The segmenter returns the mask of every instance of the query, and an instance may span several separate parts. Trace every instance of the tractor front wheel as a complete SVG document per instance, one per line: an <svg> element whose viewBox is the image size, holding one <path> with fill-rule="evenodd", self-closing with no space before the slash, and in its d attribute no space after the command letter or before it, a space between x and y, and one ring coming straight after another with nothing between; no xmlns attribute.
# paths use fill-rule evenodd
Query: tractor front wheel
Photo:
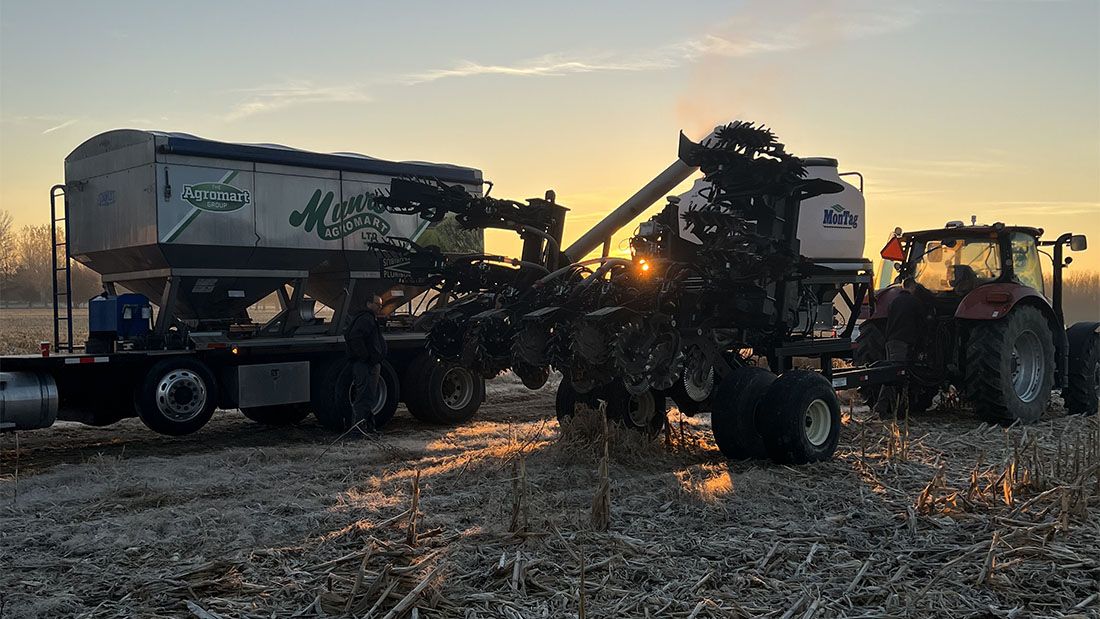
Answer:
<svg viewBox="0 0 1100 619"><path fill-rule="evenodd" d="M1054 378L1054 349L1052 332L1044 316L1037 308L1019 305L1001 320L976 322L970 330L966 352L964 387L964 393L980 417L988 421L1007 425L1014 422L1033 423L1040 418L1048 403Z"/></svg>

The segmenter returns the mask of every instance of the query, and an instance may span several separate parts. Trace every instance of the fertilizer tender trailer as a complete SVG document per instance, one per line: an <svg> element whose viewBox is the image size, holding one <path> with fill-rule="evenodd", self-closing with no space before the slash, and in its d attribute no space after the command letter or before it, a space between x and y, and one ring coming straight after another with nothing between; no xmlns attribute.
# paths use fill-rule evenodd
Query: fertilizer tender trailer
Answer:
<svg viewBox="0 0 1100 619"><path fill-rule="evenodd" d="M217 408L238 408L256 422L280 425L298 422L312 411L323 426L341 432L350 426L351 379L342 334L348 320L376 296L382 297L390 353L383 369L375 421L385 423L403 399L414 416L433 423L458 423L474 415L484 398L483 379L464 368L431 360L425 349L425 334L413 328L414 301L427 287L413 280L391 278L378 244L405 246L417 240L454 252L478 251L483 245L481 233L460 230L451 218L433 222L388 211L378 202L394 178L442 180L480 196L484 182L480 170L452 165L387 161L354 154L319 154L279 146L222 143L174 133L117 129L91 138L65 158L66 183L51 190L51 216L60 231L54 247L55 303L54 354L5 356L0 361L0 430L48 428L57 418L103 426L136 415L155 431L180 436L200 429ZM89 302L89 337L83 347L73 345L69 257L102 275L105 291ZM248 308L271 293L279 297L280 311L262 324L251 319ZM333 310L325 319L315 309L317 301Z"/></svg>

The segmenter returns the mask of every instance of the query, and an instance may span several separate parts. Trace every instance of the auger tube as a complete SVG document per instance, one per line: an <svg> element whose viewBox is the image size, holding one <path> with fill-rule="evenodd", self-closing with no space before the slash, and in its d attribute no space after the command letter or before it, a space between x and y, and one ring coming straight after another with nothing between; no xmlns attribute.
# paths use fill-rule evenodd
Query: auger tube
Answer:
<svg viewBox="0 0 1100 619"><path fill-rule="evenodd" d="M698 169L678 159L663 171L563 251L566 260L573 262L580 260L601 245L609 237L654 204L670 193L674 188L693 174Z"/></svg>

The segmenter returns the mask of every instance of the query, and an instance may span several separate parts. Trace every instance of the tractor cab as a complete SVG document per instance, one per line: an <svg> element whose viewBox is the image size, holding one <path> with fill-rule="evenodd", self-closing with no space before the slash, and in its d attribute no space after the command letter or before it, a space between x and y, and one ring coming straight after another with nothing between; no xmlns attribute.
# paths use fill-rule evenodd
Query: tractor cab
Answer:
<svg viewBox="0 0 1100 619"><path fill-rule="evenodd" d="M976 290L981 289L985 294L981 301L996 303L1002 295L1011 295L1004 302L1014 301L1023 295L1041 298L1061 318L1061 272L1073 259L1063 256L1064 247L1079 251L1088 247L1084 235L1065 234L1052 241L1042 241L1043 229L1024 226L1008 226L1002 223L966 226L959 222L951 222L945 228L900 234L883 249L883 258L899 258L896 268L902 278L911 277L932 295L938 307L954 309ZM1040 255L1044 246L1054 250L1046 266L1052 268L1049 278L1044 278L1044 265Z"/></svg>
<svg viewBox="0 0 1100 619"><path fill-rule="evenodd" d="M1045 296L1042 268L1039 259L1038 244L1042 231L1035 228L996 225L990 226L953 227L938 230L917 232L906 235L908 254L900 269L904 275L913 277L917 282L939 299L961 300L980 286L997 283L1009 283L1028 287Z"/></svg>

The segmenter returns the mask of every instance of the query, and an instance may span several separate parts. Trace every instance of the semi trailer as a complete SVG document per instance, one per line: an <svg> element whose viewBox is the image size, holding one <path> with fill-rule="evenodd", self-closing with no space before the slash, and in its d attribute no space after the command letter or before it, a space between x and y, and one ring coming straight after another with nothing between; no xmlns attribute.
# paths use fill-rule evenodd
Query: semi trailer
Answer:
<svg viewBox="0 0 1100 619"><path fill-rule="evenodd" d="M247 417L264 424L294 424L313 411L321 424L337 432L348 428L351 382L342 334L346 321L375 297L381 297L390 356L383 367L375 418L382 423L404 402L414 416L433 423L457 423L475 414L485 396L483 380L462 366L434 361L425 350L425 334L415 329L408 311L423 288L386 276L386 255L375 249L380 244L398 247L426 241L446 252L482 251L482 234L459 229L450 218L433 222L387 211L377 200L394 178L441 180L480 196L485 183L480 169L423 162L394 162L350 153L320 154L275 145L223 143L178 133L116 129L90 138L65 157L65 183L50 189L54 239L54 338L41 354L4 356L0 361L0 430L48 428L57 418L101 426L135 415L156 432L180 436L200 429L217 408L239 408ZM105 291L88 302L89 334L86 343L73 342L73 308L69 269L73 259L101 275ZM279 313L261 322L249 315L249 307L272 293L279 299ZM319 302L333 311L326 317L316 310Z"/></svg>

